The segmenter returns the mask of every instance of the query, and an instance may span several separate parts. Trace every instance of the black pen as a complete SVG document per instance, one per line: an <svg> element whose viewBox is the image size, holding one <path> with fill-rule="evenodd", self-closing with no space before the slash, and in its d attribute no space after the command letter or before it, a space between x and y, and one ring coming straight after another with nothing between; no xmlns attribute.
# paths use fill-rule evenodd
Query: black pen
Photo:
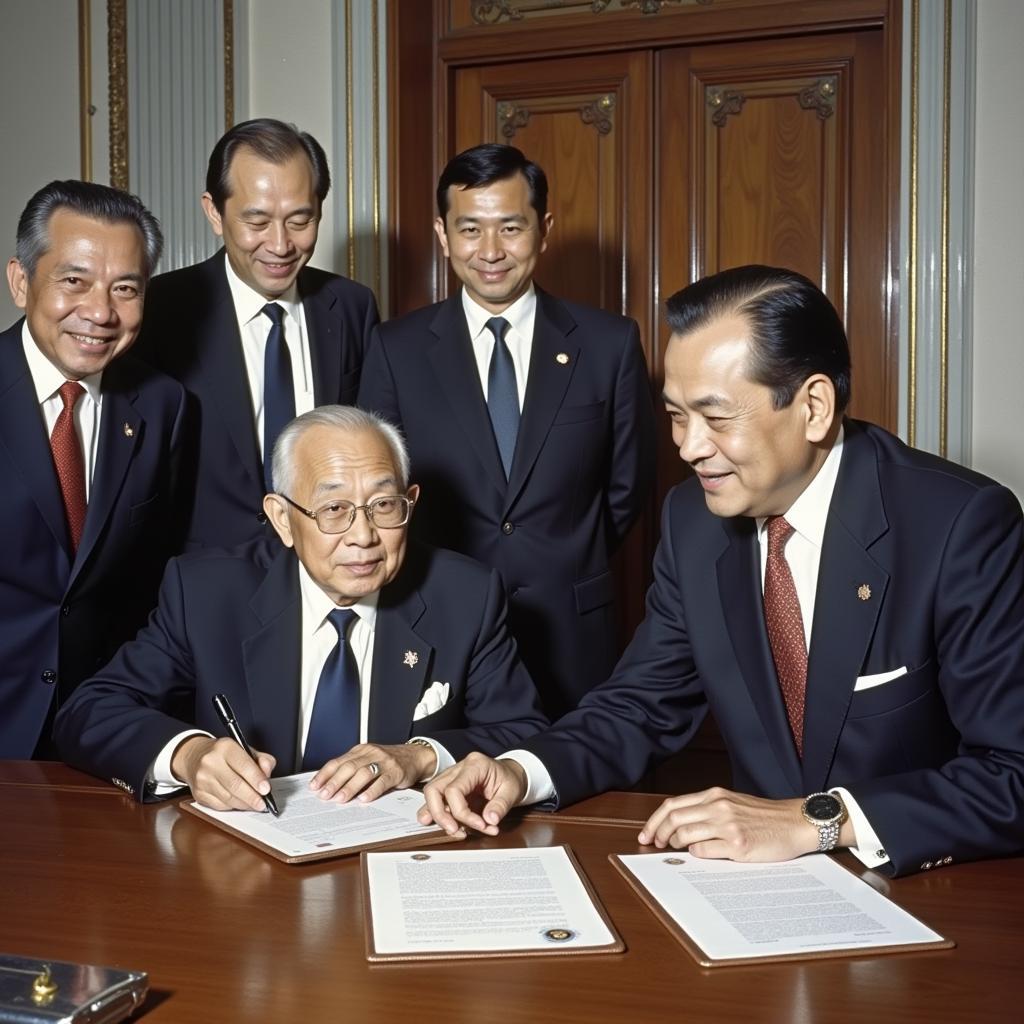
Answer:
<svg viewBox="0 0 1024 1024"><path fill-rule="evenodd" d="M222 722L233 738L253 761L257 761L256 757L241 731L226 695L222 694L215 694L212 699L216 711ZM267 810L275 816L280 814L272 793L268 792L263 798Z"/></svg>

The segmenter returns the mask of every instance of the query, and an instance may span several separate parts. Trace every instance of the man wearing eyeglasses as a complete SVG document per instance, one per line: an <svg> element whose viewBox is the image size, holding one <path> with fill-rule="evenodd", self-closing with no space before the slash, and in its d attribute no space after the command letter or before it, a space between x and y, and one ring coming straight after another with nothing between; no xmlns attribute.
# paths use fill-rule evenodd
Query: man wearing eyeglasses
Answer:
<svg viewBox="0 0 1024 1024"><path fill-rule="evenodd" d="M264 498L264 510L278 537L226 551L202 551L171 560L164 578L158 607L149 625L64 707L54 730L58 748L66 762L110 780L141 800L158 799L188 785L197 799L215 809L262 809L271 776L313 770L310 786L325 800L373 799L389 789L423 782L475 748L498 752L546 725L534 688L507 630L504 591L497 572L455 553L407 543L407 530L420 490L408 481L408 456L400 433L374 414L343 406L325 406L296 418L282 432L273 451L273 491ZM226 735L211 699L225 693L256 759Z"/></svg>

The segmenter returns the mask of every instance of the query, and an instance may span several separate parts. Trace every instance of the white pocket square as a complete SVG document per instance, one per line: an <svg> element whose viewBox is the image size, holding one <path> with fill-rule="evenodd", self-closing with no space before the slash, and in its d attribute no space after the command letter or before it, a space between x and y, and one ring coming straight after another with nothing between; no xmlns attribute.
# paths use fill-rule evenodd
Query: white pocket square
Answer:
<svg viewBox="0 0 1024 1024"><path fill-rule="evenodd" d="M866 690L884 684L907 674L907 667L903 666L897 669L885 672L861 676L855 681L854 691Z"/></svg>
<svg viewBox="0 0 1024 1024"><path fill-rule="evenodd" d="M414 710L413 721L418 721L438 711L448 702L450 691L450 686L449 682L434 681L424 693Z"/></svg>

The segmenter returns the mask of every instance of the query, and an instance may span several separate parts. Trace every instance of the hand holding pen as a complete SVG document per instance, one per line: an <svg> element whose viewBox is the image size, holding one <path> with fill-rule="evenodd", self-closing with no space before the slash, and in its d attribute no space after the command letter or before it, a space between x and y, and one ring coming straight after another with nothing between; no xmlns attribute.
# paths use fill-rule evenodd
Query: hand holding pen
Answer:
<svg viewBox="0 0 1024 1024"><path fill-rule="evenodd" d="M258 759L242 733L226 695L219 693L212 698L216 712L234 740L254 762L258 763ZM269 790L266 794L262 794L266 809L275 816L279 816L279 811L273 796Z"/></svg>

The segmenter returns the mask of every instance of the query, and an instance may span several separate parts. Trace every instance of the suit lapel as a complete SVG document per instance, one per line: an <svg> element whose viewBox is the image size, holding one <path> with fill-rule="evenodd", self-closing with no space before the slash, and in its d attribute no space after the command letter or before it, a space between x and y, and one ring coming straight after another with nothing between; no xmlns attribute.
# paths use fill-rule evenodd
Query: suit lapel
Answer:
<svg viewBox="0 0 1024 1024"><path fill-rule="evenodd" d="M413 628L423 613L425 604L417 590L389 593L386 587L381 593L376 619L368 727L368 736L374 742L388 744L402 744L409 738L415 708L423 691L427 672L433 661L433 647L417 635Z"/></svg>
<svg viewBox="0 0 1024 1024"><path fill-rule="evenodd" d="M266 577L250 600L250 607L262 626L242 643L242 653L254 724L250 741L256 747L272 753L277 759L276 774L289 774L297 770L298 726L300 713L301 609L297 558L292 550L282 546L269 566Z"/></svg>
<svg viewBox="0 0 1024 1024"><path fill-rule="evenodd" d="M869 439L847 420L842 460L826 523L817 586L809 656L804 735L803 782L808 791L825 787L855 684L880 615L889 578L888 573L871 557L868 548L888 530L877 473L877 465Z"/></svg>
<svg viewBox="0 0 1024 1024"><path fill-rule="evenodd" d="M0 439L7 449L14 464L22 476L40 513L70 565L70 541L61 495L43 418L21 345L21 320L0 336Z"/></svg>
<svg viewBox="0 0 1024 1024"><path fill-rule="evenodd" d="M467 442L495 487L504 494L508 487L482 390L460 296L456 295L441 305L430 327L437 338L430 353L430 359L435 371L439 385Z"/></svg>
<svg viewBox="0 0 1024 1024"><path fill-rule="evenodd" d="M579 345L569 345L567 336L575 329L575 323L563 305L536 288L537 305L526 393L506 499L506 508L510 507L523 487L547 437L554 419L563 401L579 357Z"/></svg>
<svg viewBox="0 0 1024 1024"><path fill-rule="evenodd" d="M763 614L763 599L760 578L760 553L756 535L756 524L753 519L737 518L722 521L731 543L717 562L718 585L723 616L729 633L736 659L778 762L794 792L799 790L801 775L800 765L776 675Z"/></svg>
<svg viewBox="0 0 1024 1024"><path fill-rule="evenodd" d="M334 318L329 314L338 299L330 292L306 293L304 274L300 272L298 283L299 294L302 302L308 337L314 385L314 402L317 406L336 402L340 391L342 339L336 335L333 325Z"/></svg>

